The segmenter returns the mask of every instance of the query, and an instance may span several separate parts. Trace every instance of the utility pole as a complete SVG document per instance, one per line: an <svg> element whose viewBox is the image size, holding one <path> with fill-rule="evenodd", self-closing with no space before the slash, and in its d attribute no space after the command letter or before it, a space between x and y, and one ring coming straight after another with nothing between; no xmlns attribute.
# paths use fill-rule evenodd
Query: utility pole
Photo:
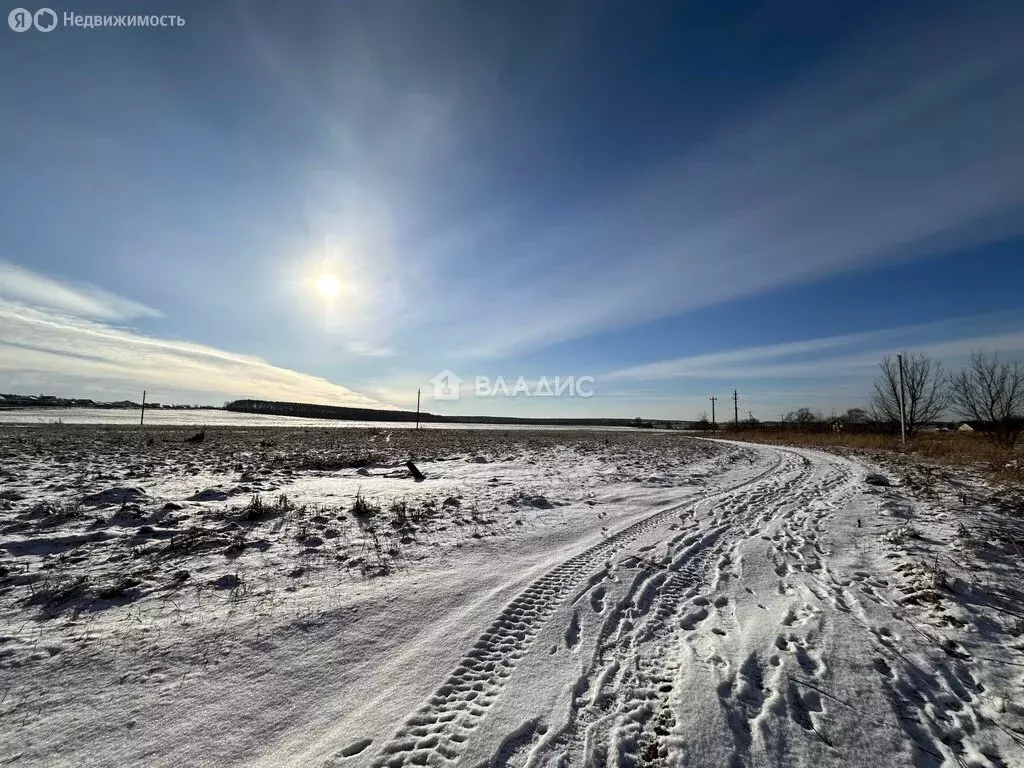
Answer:
<svg viewBox="0 0 1024 768"><path fill-rule="evenodd" d="M899 405L900 409L901 439L902 445L905 449L906 441L905 412L904 377L903 370L903 358L902 354L898 354L899 384Z"/></svg>
<svg viewBox="0 0 1024 768"><path fill-rule="evenodd" d="M417 398L416 421L416 429L419 430L421 425L419 423L420 419L420 409L421 393L421 389L418 388L417 393Z"/></svg>
<svg viewBox="0 0 1024 768"><path fill-rule="evenodd" d="M144 422L144 418L146 402L146 391L144 390L143 392L140 419L140 428Z"/></svg>
<svg viewBox="0 0 1024 768"><path fill-rule="evenodd" d="M718 398L713 395L709 397L712 407L712 430L716 429L715 410L715 404Z"/></svg>
<svg viewBox="0 0 1024 768"><path fill-rule="evenodd" d="M738 413L738 392L734 389L733 397L734 403L734 421L736 426L740 425L739 424Z"/></svg>

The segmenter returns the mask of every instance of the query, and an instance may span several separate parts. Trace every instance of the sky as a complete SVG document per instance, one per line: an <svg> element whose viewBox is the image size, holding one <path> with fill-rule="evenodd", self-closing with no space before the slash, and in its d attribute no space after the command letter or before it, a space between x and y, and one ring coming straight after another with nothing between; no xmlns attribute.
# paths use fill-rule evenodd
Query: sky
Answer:
<svg viewBox="0 0 1024 768"><path fill-rule="evenodd" d="M458 414L692 419L738 391L740 413L770 420L799 407L838 412L865 404L883 355L923 351L955 369L976 349L1024 361L1024 5L1018 2L559 2L408 1L198 3L82 2L57 14L177 13L184 26L0 31L0 392L120 399L213 404L244 397L411 409L421 388L424 410ZM476 388L477 377L512 382L592 377L591 398L490 394ZM435 399L433 381L446 369L465 381L459 400Z"/></svg>

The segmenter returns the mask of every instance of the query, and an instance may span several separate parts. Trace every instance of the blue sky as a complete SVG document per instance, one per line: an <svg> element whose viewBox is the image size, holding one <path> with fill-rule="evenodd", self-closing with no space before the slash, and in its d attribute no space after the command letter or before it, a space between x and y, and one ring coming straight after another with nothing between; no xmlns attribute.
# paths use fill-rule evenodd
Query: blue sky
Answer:
<svg viewBox="0 0 1024 768"><path fill-rule="evenodd" d="M422 385L427 409L451 413L695 418L712 394L740 390L742 409L765 419L804 405L827 412L863 404L881 356L905 349L930 352L955 367L975 348L1024 359L1024 6L1014 2L707 3L395 2L175 3L185 27L4 32L0 55L0 391L120 398L146 389L165 402L219 402L241 396L411 408ZM433 403L428 380L444 368L466 377L594 376L593 398L476 398ZM80 3L75 14L167 12L166 8L134 3ZM314 290L318 274L336 277L337 296Z"/></svg>

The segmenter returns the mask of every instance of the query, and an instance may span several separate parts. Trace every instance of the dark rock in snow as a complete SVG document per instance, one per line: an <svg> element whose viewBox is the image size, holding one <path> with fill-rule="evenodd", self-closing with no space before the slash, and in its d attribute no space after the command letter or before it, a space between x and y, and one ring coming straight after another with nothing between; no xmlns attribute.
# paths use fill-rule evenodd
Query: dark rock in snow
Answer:
<svg viewBox="0 0 1024 768"><path fill-rule="evenodd" d="M549 509L554 506L547 498L542 495L538 495L534 496L527 496L522 499L523 504L537 508L545 509Z"/></svg>
<svg viewBox="0 0 1024 768"><path fill-rule="evenodd" d="M890 480L886 476L876 473L866 475L865 482L871 485L880 486L891 486Z"/></svg>
<svg viewBox="0 0 1024 768"><path fill-rule="evenodd" d="M212 582L212 586L217 589L236 589L240 584L240 580L236 575L230 574L224 574Z"/></svg>
<svg viewBox="0 0 1024 768"><path fill-rule="evenodd" d="M229 499L229 493L219 488L209 488L204 490L196 492L193 496L188 498L192 501L223 501Z"/></svg>
<svg viewBox="0 0 1024 768"><path fill-rule="evenodd" d="M139 520L143 517L140 507L136 504L128 504L120 507L113 515L111 520L115 522L130 522Z"/></svg>

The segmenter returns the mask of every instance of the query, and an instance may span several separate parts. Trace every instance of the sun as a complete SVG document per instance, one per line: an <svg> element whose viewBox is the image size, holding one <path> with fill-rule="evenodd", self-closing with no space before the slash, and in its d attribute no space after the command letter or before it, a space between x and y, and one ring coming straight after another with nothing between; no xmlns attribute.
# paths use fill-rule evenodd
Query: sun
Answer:
<svg viewBox="0 0 1024 768"><path fill-rule="evenodd" d="M313 284L314 291L321 299L328 300L332 299L338 296L341 291L342 285L337 275L329 272L325 272L320 274L314 279Z"/></svg>

